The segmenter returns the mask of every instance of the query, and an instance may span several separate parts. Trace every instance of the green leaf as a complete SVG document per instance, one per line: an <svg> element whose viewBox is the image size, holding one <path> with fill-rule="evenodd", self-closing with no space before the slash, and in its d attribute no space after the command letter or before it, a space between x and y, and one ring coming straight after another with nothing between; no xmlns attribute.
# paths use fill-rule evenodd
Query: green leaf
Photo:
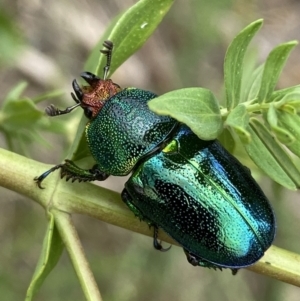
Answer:
<svg viewBox="0 0 300 301"><path fill-rule="evenodd" d="M28 85L28 83L23 81L19 83L6 95L6 96L3 102L3 107L5 107L5 105L11 101L14 101L19 99L24 91Z"/></svg>
<svg viewBox="0 0 300 301"><path fill-rule="evenodd" d="M103 69L106 63L106 57L99 52L105 39L113 41L115 47L113 52L111 66L109 72L109 76L127 59L143 45L159 24L172 5L175 0L141 0L131 7L120 17L115 19L110 25L103 36L97 44L90 57L85 65L85 70L90 71L97 74L98 76L103 77ZM84 132L86 122L86 118L83 117L78 128L75 140L69 153L69 157L72 157L74 161L90 155L86 143L81 143L85 141Z"/></svg>
<svg viewBox="0 0 300 301"><path fill-rule="evenodd" d="M6 141L7 147L11 150L22 154L26 156L30 157L30 153L28 150L28 145L35 142L45 145L49 147L51 144L44 136L40 134L41 129L61 134L66 132L67 126L68 124L59 119L51 119L46 117L45 113L38 109L34 101L38 102L50 97L56 97L62 93L56 91L47 93L37 97L34 100L26 98L19 98L25 87L25 84L21 84L9 93L6 101L3 106L2 110L0 112L0 129L3 133Z"/></svg>
<svg viewBox="0 0 300 301"><path fill-rule="evenodd" d="M211 140L216 138L222 132L222 120L218 102L210 90L202 88L187 88L170 92L153 99L148 102L149 108L156 113L160 115L168 115L189 126L193 132L197 134L202 140Z"/></svg>
<svg viewBox="0 0 300 301"><path fill-rule="evenodd" d="M293 87L294 89L290 92L285 93L287 94L278 94L276 100L276 108L280 108L280 107L285 105L289 103L291 103L292 106L294 101L299 101L300 99L300 89L298 86L297 88Z"/></svg>
<svg viewBox="0 0 300 301"><path fill-rule="evenodd" d="M292 42L285 43L278 46L272 50L267 59L264 68L261 84L260 90L258 96L258 103L267 102L271 102L271 96L274 90L278 80L280 74L291 51L298 43L297 41L290 41Z"/></svg>
<svg viewBox="0 0 300 301"><path fill-rule="evenodd" d="M247 129L250 133L252 138L250 143L244 145L247 152L250 157L258 167L262 170L272 179L276 182L285 187L292 190L296 190L300 185L300 174L294 163L289 156L285 151L277 142L267 129L261 122L254 118L250 118L250 127Z"/></svg>
<svg viewBox="0 0 300 301"><path fill-rule="evenodd" d="M279 126L278 125L278 120L276 111L274 105L270 105L269 110L268 108L267 119L269 124L273 132L276 136L279 141L284 144L288 145L294 142L295 140L295 138L290 132L283 128Z"/></svg>
<svg viewBox="0 0 300 301"><path fill-rule="evenodd" d="M298 113L300 110L300 99L298 100L297 100L289 102L289 105L292 106Z"/></svg>
<svg viewBox="0 0 300 301"><path fill-rule="evenodd" d="M225 149L232 154L234 153L236 144L234 139L232 135L229 130L230 129L225 128L222 132L218 137L218 139Z"/></svg>
<svg viewBox="0 0 300 301"><path fill-rule="evenodd" d="M15 64L16 57L21 53L22 47L23 43L24 43L22 35L24 32L21 27L17 24L15 15L8 13L9 11L2 0L0 3L0 39L1 43L0 60L1 65L6 64Z"/></svg>
<svg viewBox="0 0 300 301"><path fill-rule="evenodd" d="M34 98L32 98L32 101L36 104L45 100L48 100L60 97L65 93L61 90L54 90L56 91L47 92Z"/></svg>
<svg viewBox="0 0 300 301"><path fill-rule="evenodd" d="M47 276L56 265L62 253L64 246L60 236L55 225L53 215L50 213L48 213L49 218L48 223L46 234L44 240L41 254L33 276L26 295L26 301L31 301L33 297L40 287L44 281Z"/></svg>
<svg viewBox="0 0 300 301"><path fill-rule="evenodd" d="M107 39L112 41L115 46L112 62L109 73L110 76L119 66L142 46L151 35L157 27L174 2L174 0L140 0L123 14L113 28ZM106 57L101 54L96 73L98 76L102 76L103 70L106 63Z"/></svg>
<svg viewBox="0 0 300 301"><path fill-rule="evenodd" d="M84 66L84 70L96 74L102 78L103 78L103 69L101 69L105 66L106 60L100 51L103 47L103 42L108 39L108 37L118 21L120 17L120 15L116 17L115 17L113 21L110 24L105 31L105 32L99 40L91 52ZM114 72L109 71L109 75L110 75ZM100 59L101 68L99 66L99 61ZM114 61L114 53L113 56L113 60L111 61Z"/></svg>
<svg viewBox="0 0 300 301"><path fill-rule="evenodd" d="M228 48L225 58L224 65L224 77L226 93L226 105L228 110L233 109L240 101L241 87L243 67L243 61L245 53L250 42L255 34L260 28L262 26L263 20L260 19L250 24L237 35Z"/></svg>
<svg viewBox="0 0 300 301"><path fill-rule="evenodd" d="M252 87L257 80L259 80L259 72L262 67L261 64L258 68L257 66L258 54L256 49L252 48L253 49L247 50L247 59L243 64L243 72L241 86L241 90L240 99L239 103L248 102L246 101L253 100L256 96L255 94L254 97L253 97L249 95L251 90L252 90ZM260 82L259 85L260 87ZM258 94L258 89L257 92Z"/></svg>
<svg viewBox="0 0 300 301"><path fill-rule="evenodd" d="M291 151L299 157L300 157L300 116L295 114L291 114L283 110L278 110L277 115L278 113L278 119L279 125L283 127L293 134L295 138L294 142L286 146L291 150Z"/></svg>
<svg viewBox="0 0 300 301"><path fill-rule="evenodd" d="M88 121L86 117L84 116L83 115L78 126L76 135L73 143L70 150L69 149L67 158L72 160L73 161L81 160L82 159L86 157L90 156L90 151L86 140L85 131L86 125Z"/></svg>
<svg viewBox="0 0 300 301"><path fill-rule="evenodd" d="M51 118L47 116L43 116L37 123L34 127L38 130L51 132L57 134L65 134L71 130L69 130L70 124L74 123L74 126L77 126L73 120L75 119L73 118L69 119L71 120L70 122L68 118Z"/></svg>
<svg viewBox="0 0 300 301"><path fill-rule="evenodd" d="M6 102L3 107L2 116L0 124L0 127L8 131L17 131L25 129L29 129L30 127L34 126L34 123L38 121L45 114L38 110L34 104L30 99L21 99L19 100Z"/></svg>
<svg viewBox="0 0 300 301"><path fill-rule="evenodd" d="M260 65L253 73L250 79L249 80L248 90L246 90L245 95L246 93L247 97L245 101L249 101L254 100L256 99L260 88L263 71L264 65Z"/></svg>
<svg viewBox="0 0 300 301"><path fill-rule="evenodd" d="M294 106L286 104L287 105L282 106L281 109L291 114L297 114L297 110Z"/></svg>
<svg viewBox="0 0 300 301"><path fill-rule="evenodd" d="M251 136L249 132L247 130L249 123L249 115L246 109L246 105L240 104L234 108L229 114L226 120L225 125L225 126L229 126L234 129L243 143L249 143L251 140Z"/></svg>
<svg viewBox="0 0 300 301"><path fill-rule="evenodd" d="M286 99L288 96L288 100L287 101L291 101L290 100L288 95L300 95L300 85L295 85L297 86L294 86L278 90L274 91L271 96L270 98L270 102L278 102L283 99ZM286 101L284 103L282 103L283 105Z"/></svg>

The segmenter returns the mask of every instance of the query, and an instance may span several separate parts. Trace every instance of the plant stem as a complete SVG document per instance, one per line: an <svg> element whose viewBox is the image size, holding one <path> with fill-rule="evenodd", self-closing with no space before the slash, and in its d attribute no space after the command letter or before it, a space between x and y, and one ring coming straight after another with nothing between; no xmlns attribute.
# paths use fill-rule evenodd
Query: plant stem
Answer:
<svg viewBox="0 0 300 301"><path fill-rule="evenodd" d="M253 105L253 100L239 104L245 106L248 113L259 112L257 111L265 110L269 109L270 105L274 105L275 104L271 102L269 103L254 103ZM222 117L224 118L228 116L231 111L228 111L227 108L221 108L220 111Z"/></svg>
<svg viewBox="0 0 300 301"><path fill-rule="evenodd" d="M85 254L76 230L72 221L70 214L56 210L52 211L55 221L56 225L68 252L74 268L78 277L85 296L87 301L102 301L102 299L99 291L94 277L92 273L88 262L86 259Z"/></svg>
<svg viewBox="0 0 300 301"><path fill-rule="evenodd" d="M2 149L0 149L0 185L31 198L52 212L58 210L67 214L75 213L86 214L126 229L153 237L153 230L149 229L146 223L141 223L124 204L117 193L97 186L89 183L72 183L59 180L59 172L53 173L43 184L46 188L42 190L37 187L33 180L34 177L49 169L49 166L26 158ZM266 252L264 257L254 265L247 269L257 272L300 287L300 255L272 246ZM167 242L179 245L166 234L160 231L159 238ZM68 221L65 216L65 220L59 221L62 225ZM71 240L75 242L75 233L74 236ZM65 241L71 246L71 241ZM73 227L70 223L67 227ZM72 232L71 228L67 231Z"/></svg>

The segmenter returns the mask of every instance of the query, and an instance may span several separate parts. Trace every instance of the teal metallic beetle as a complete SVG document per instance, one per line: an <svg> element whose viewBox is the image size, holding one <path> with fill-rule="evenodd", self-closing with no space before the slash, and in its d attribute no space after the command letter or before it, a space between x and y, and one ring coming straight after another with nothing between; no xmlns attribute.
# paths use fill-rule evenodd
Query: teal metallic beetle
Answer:
<svg viewBox="0 0 300 301"><path fill-rule="evenodd" d="M234 273L239 269L253 264L262 257L273 241L275 234L275 218L271 207L266 197L247 169L221 146L218 141L202 141L186 126L169 117L157 115L148 109L147 102L157 96L153 93L134 88L122 89L110 79L106 79L110 64L113 45L109 40L103 44L107 48L101 52L108 56L103 80L90 73L86 72L81 75L89 85L81 88L74 79L73 84L75 94L71 94L77 104L62 111L52 105L46 109L47 115L54 116L68 113L78 106L82 107L86 115L90 120L86 127L86 136L88 145L97 164L89 170L83 170L70 161L55 166L35 179L40 189L43 180L54 170L61 169L61 176L67 179L83 181L105 180L109 175L122 176L132 173L122 193L122 199L135 214L154 228L154 248L165 252L157 238L158 229L161 228L182 246L191 265L213 268L230 268Z"/></svg>

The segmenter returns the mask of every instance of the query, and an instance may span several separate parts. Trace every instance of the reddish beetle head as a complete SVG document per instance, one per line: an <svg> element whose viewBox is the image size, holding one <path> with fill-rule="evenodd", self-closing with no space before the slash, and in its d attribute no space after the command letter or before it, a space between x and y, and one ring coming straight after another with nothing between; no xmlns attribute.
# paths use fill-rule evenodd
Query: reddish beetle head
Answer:
<svg viewBox="0 0 300 301"><path fill-rule="evenodd" d="M114 83L113 83L111 79L101 79L95 75L89 72L85 72L80 75L90 86L84 86L80 87L75 79L72 84L75 94L71 93L72 97L84 110L85 114L88 118L92 118L96 117L106 101L117 93L121 90L120 86Z"/></svg>
<svg viewBox="0 0 300 301"><path fill-rule="evenodd" d="M80 87L76 80L73 80L72 84L75 94L71 93L72 98L75 100L76 104L63 110L58 109L52 105L46 108L46 113L50 116L55 116L69 113L78 106L82 107L84 111L86 116L91 119L96 117L99 112L103 106L105 102L121 90L120 86L114 83L113 83L111 79L107 79L108 73L110 66L113 47L113 43L110 41L106 41L102 44L106 49L100 51L107 57L107 62L104 68L104 75L102 80L97 76L89 72L82 72L81 77L90 85Z"/></svg>

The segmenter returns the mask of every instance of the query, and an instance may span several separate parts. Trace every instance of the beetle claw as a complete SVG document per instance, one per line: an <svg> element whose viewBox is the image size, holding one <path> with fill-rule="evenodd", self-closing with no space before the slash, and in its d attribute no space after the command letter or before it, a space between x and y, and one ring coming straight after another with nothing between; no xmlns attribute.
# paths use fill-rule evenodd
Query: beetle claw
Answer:
<svg viewBox="0 0 300 301"><path fill-rule="evenodd" d="M169 250L172 246L171 245L167 248L163 248L161 244L161 240L159 243L157 239L158 234L158 230L157 226L154 225L154 230L153 241L153 245L155 249L161 251L161 252L165 252Z"/></svg>
<svg viewBox="0 0 300 301"><path fill-rule="evenodd" d="M106 53L111 53L113 49L113 42L109 40L105 40L103 44L104 47L108 49L100 50L101 54L102 53L106 55L108 54Z"/></svg>
<svg viewBox="0 0 300 301"><path fill-rule="evenodd" d="M45 188L41 186L42 180L44 180L39 178L41 177L35 177L34 180L39 188L42 189L43 189Z"/></svg>
<svg viewBox="0 0 300 301"><path fill-rule="evenodd" d="M163 248L161 244L161 240L159 243L157 240L154 242L154 247L155 249L160 251L162 252L166 252L170 250L172 246L171 244L168 248Z"/></svg>
<svg viewBox="0 0 300 301"><path fill-rule="evenodd" d="M58 115L57 113L58 109L52 104L48 106L47 106L45 110L45 113L49 116L54 116Z"/></svg>

